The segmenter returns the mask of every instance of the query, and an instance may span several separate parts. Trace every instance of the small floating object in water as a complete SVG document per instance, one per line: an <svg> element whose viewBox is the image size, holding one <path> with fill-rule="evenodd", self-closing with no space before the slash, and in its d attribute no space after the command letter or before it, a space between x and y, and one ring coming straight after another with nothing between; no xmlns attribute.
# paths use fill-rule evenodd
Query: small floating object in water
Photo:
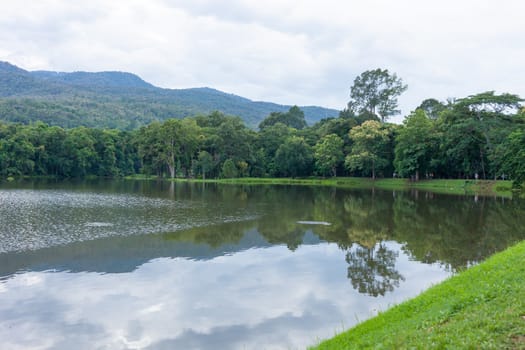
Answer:
<svg viewBox="0 0 525 350"><path fill-rule="evenodd" d="M321 221L298 221L296 222L300 224L313 225L320 225L329 226L332 224L327 222Z"/></svg>
<svg viewBox="0 0 525 350"><path fill-rule="evenodd" d="M91 227L109 227L114 225L112 223L102 222L89 222L84 224L86 225L84 226Z"/></svg>

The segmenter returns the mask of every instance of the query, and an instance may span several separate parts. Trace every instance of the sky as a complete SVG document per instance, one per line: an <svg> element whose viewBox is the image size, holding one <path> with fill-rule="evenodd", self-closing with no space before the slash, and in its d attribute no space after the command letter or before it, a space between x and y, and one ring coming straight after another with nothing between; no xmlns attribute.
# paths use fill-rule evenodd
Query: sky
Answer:
<svg viewBox="0 0 525 350"><path fill-rule="evenodd" d="M391 120L398 123L428 97L443 101L491 90L512 93L525 97L525 26L524 22L525 4L522 0L487 1L483 0L396 0L341 1L243 0L92 0L88 1L52 0L3 0L0 15L0 59L28 70L79 71L125 71L134 73L154 85L165 88L211 87L255 100L291 105L317 105L341 110L346 106L354 79L364 71L379 68L395 73L409 88L399 99L401 114Z"/></svg>

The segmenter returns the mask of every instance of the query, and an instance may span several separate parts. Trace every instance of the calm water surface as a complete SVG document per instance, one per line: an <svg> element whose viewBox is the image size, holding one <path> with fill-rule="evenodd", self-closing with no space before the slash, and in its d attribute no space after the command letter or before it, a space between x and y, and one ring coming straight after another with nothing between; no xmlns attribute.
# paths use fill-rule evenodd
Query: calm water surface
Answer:
<svg viewBox="0 0 525 350"><path fill-rule="evenodd" d="M0 338L4 349L302 349L415 295L459 270L481 261L489 255L525 238L525 201L500 198L438 195L420 192L364 191L312 187L203 185L173 184L163 182L96 181L92 182L19 182L0 185Z"/></svg>

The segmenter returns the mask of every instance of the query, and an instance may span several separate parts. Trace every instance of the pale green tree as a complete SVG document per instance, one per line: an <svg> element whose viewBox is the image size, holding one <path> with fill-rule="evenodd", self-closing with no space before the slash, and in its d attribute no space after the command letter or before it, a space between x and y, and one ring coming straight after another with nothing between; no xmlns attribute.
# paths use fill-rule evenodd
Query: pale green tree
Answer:
<svg viewBox="0 0 525 350"><path fill-rule="evenodd" d="M314 155L316 167L319 173L325 175L329 173L336 178L337 172L337 167L344 162L344 158L343 149L344 143L342 138L335 134L330 134L325 136L314 146Z"/></svg>
<svg viewBox="0 0 525 350"><path fill-rule="evenodd" d="M351 171L360 171L366 174L370 174L374 180L376 176L376 170L384 167L388 165L388 156L385 152L385 148L389 141L389 131L376 121L365 121L362 125L352 128L350 132L350 138L353 142L352 151L345 157L345 166Z"/></svg>

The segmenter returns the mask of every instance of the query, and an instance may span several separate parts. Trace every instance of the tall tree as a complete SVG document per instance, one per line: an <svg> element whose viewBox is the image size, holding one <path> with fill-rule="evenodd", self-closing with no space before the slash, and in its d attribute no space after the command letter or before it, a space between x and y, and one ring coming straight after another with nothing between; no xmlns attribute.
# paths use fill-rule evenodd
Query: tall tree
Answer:
<svg viewBox="0 0 525 350"><path fill-rule="evenodd" d="M525 129L517 129L509 135L503 144L504 151L502 159L502 170L513 179L513 185L518 188L521 188L525 182Z"/></svg>
<svg viewBox="0 0 525 350"><path fill-rule="evenodd" d="M444 104L437 100L433 98L430 98L425 100L416 108L423 110L427 116L431 119L436 120L441 112L447 108Z"/></svg>
<svg viewBox="0 0 525 350"><path fill-rule="evenodd" d="M490 176L497 176L501 171L501 155L496 145L502 142L509 133L515 126L517 121L516 117L523 100L518 95L506 94L496 95L492 90L457 100L451 108L442 113L442 122L445 129L444 139L446 152L450 155L454 154L462 158L466 174L480 173L483 178ZM469 154L468 158L464 157Z"/></svg>
<svg viewBox="0 0 525 350"><path fill-rule="evenodd" d="M89 129L84 127L78 127L69 131L64 142L64 147L67 151L66 152L67 162L71 170L69 176L78 177L82 177L90 174L94 163L96 162L97 154L94 147L95 141L89 132Z"/></svg>
<svg viewBox="0 0 525 350"><path fill-rule="evenodd" d="M396 137L395 156L395 167L397 172L402 176L413 176L417 182L421 173L431 172L432 158L436 153L438 146L438 136L434 129L432 120L430 120L422 109L418 109L406 118Z"/></svg>
<svg viewBox="0 0 525 350"><path fill-rule="evenodd" d="M200 151L198 154L197 163L198 165L201 169L203 180L207 179L206 178L206 174L213 166L213 157L206 151Z"/></svg>
<svg viewBox="0 0 525 350"><path fill-rule="evenodd" d="M274 125L266 127L259 132L259 136L257 146L259 150L258 155L266 174L270 176L276 176L278 172L275 160L275 156L277 151L282 144L284 144L285 140L296 133L296 130L281 123L278 123Z"/></svg>
<svg viewBox="0 0 525 350"><path fill-rule="evenodd" d="M384 123L389 117L401 113L397 110L398 104L397 98L407 89L407 85L403 84L402 79L397 77L396 73L390 74L387 69L383 69L379 69L365 71L360 76L356 77L351 88L350 99L348 103L348 108L355 114L368 114L376 116L380 118Z"/></svg>
<svg viewBox="0 0 525 350"><path fill-rule="evenodd" d="M375 180L377 170L388 166L388 156L385 152L385 146L389 141L389 131L383 127L378 121L366 121L361 125L353 128L350 132L350 138L353 142L352 152L346 156L345 165L350 171L359 171L370 174Z"/></svg>
<svg viewBox="0 0 525 350"><path fill-rule="evenodd" d="M337 168L344 160L343 148L344 142L337 134L330 134L323 137L315 146L315 150L314 154L317 170L323 175L330 173L334 178L337 174Z"/></svg>

